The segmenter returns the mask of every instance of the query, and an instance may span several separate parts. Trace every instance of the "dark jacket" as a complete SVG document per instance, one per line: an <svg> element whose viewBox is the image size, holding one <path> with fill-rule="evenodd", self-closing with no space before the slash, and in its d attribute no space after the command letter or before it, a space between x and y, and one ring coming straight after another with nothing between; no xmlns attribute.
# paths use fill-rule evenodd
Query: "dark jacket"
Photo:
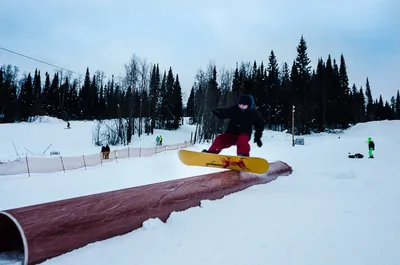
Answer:
<svg viewBox="0 0 400 265"><path fill-rule="evenodd" d="M219 108L213 111L216 116L221 119L230 119L229 123L225 132L237 135L243 133L247 133L251 139L253 125L255 128L255 133L254 135L255 139L261 139L264 128L264 121L260 113L257 109L253 108L252 107L244 111L240 109L238 105L234 105L227 108Z"/></svg>
<svg viewBox="0 0 400 265"><path fill-rule="evenodd" d="M371 140L368 144L369 149L375 150L375 145L373 141Z"/></svg>

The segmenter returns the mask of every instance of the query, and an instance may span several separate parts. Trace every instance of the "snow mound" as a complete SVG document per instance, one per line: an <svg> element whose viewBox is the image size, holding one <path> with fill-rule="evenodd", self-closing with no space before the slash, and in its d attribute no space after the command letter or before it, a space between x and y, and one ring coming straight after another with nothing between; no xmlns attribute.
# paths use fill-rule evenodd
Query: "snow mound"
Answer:
<svg viewBox="0 0 400 265"><path fill-rule="evenodd" d="M361 123L355 125L344 132L345 135L348 136L364 137L367 139L368 137L372 137L372 138L377 135L388 137L395 136L398 134L398 130L400 129L400 121L396 120L388 121L390 120L385 120L381 121L376 121ZM382 133L385 132L384 134Z"/></svg>
<svg viewBox="0 0 400 265"><path fill-rule="evenodd" d="M34 116L36 117L31 117L29 118L31 123L67 123L61 119L55 118L56 117L44 116Z"/></svg>

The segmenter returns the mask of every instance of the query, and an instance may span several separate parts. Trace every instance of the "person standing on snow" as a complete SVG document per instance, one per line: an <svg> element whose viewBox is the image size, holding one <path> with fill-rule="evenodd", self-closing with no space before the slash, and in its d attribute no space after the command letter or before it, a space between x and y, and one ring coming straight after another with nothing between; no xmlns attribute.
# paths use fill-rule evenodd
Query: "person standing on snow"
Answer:
<svg viewBox="0 0 400 265"><path fill-rule="evenodd" d="M254 108L254 100L252 96L247 94L241 94L238 99L238 103L228 108L217 108L212 111L213 114L220 119L230 119L229 123L225 132L217 136L208 150L204 149L203 152L219 154L222 150L235 145L237 146L237 156L250 156L250 146L249 142L251 138L254 125L255 128L254 141L260 148L262 145L261 139L264 128L264 121L258 110Z"/></svg>
<svg viewBox="0 0 400 265"><path fill-rule="evenodd" d="M374 142L373 142L371 137L369 137L368 140L369 157L370 158L374 158L373 153L374 149L375 151L375 146Z"/></svg>

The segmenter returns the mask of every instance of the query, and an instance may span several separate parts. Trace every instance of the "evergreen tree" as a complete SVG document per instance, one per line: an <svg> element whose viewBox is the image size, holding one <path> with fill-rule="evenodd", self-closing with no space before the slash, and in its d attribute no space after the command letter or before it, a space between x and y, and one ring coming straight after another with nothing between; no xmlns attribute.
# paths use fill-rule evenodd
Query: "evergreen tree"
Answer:
<svg viewBox="0 0 400 265"><path fill-rule="evenodd" d="M179 77L177 73L173 87L173 94L172 107L174 119L173 129L178 129L183 118L183 110L182 93L181 84L180 86Z"/></svg>
<svg viewBox="0 0 400 265"><path fill-rule="evenodd" d="M215 119L212 115L206 115L214 109L219 107L220 98L221 94L218 85L217 78L217 74L216 67L214 66L210 70L212 71L207 82L207 85L205 89L203 98L204 102L204 113L203 122L204 132L203 139L212 139L213 136L217 134L220 126L220 121Z"/></svg>
<svg viewBox="0 0 400 265"><path fill-rule="evenodd" d="M280 121L279 115L281 114L283 106L281 104L279 96L280 90L279 68L276 57L273 51L271 51L267 68L267 104L268 106L266 119L268 127L273 129L277 128L279 119Z"/></svg>
<svg viewBox="0 0 400 265"><path fill-rule="evenodd" d="M186 115L191 118L191 119L193 123L195 119L194 117L195 113L194 108L195 108L194 95L194 86L192 86L188 100L186 106Z"/></svg>
<svg viewBox="0 0 400 265"><path fill-rule="evenodd" d="M167 92L166 85L167 76L165 70L164 72L160 88L159 101L160 101L159 106L160 104L160 123L159 121L160 127L161 129L165 129L166 123L169 117L168 102Z"/></svg>
<svg viewBox="0 0 400 265"><path fill-rule="evenodd" d="M339 116L340 118L339 123L342 128L348 128L350 120L351 120L351 108L349 100L350 100L350 94L349 81L347 73L347 68L343 54L342 53L340 58L339 77L339 91L338 100Z"/></svg>
<svg viewBox="0 0 400 265"><path fill-rule="evenodd" d="M81 105L83 113L83 118L85 119L89 119L91 115L92 115L90 105L91 107L91 98L90 79L90 75L89 68L87 67L84 79L84 83L82 88L80 92Z"/></svg>
<svg viewBox="0 0 400 265"><path fill-rule="evenodd" d="M45 74L45 81L42 94L42 110L44 111L45 115L49 115L50 113L51 106L50 97L50 77L47 71Z"/></svg>
<svg viewBox="0 0 400 265"><path fill-rule="evenodd" d="M300 127L299 128L302 133L309 133L309 126L307 102L309 84L311 80L311 67L310 65L311 61L308 56L307 50L308 48L306 42L302 34L300 39L300 43L297 47L297 56L295 61L295 65L297 69L298 78L295 79L297 90L296 96L297 100L297 108L296 112L299 114L297 119L299 123Z"/></svg>
<svg viewBox="0 0 400 265"><path fill-rule="evenodd" d="M358 102L360 110L360 117L359 121L362 122L366 120L366 103L365 95L361 86L359 93L359 102Z"/></svg>
<svg viewBox="0 0 400 265"><path fill-rule="evenodd" d="M166 84L166 104L164 105L166 117L167 118L166 129L171 130L173 127L174 122L175 118L172 111L173 107L172 104L174 97L174 81L175 83L173 72L171 67L170 67L167 75Z"/></svg>
<svg viewBox="0 0 400 265"><path fill-rule="evenodd" d="M384 103L382 97L382 95L380 95L379 98L379 100L376 106L375 115L376 113L376 119L378 120L382 120L388 118L386 117L385 116L385 108Z"/></svg>
<svg viewBox="0 0 400 265"><path fill-rule="evenodd" d="M333 119L333 123L335 128L340 127L339 124L341 124L341 111L340 107L341 107L340 103L341 95L342 95L340 87L340 79L339 68L337 64L335 58L333 61L333 71L332 88L332 99L331 97L332 107L331 112Z"/></svg>
<svg viewBox="0 0 400 265"><path fill-rule="evenodd" d="M46 114L42 111L41 105L42 107L42 94L41 79L40 72L37 68L35 71L33 82L33 107L32 114L35 115L42 115Z"/></svg>
<svg viewBox="0 0 400 265"><path fill-rule="evenodd" d="M400 119L400 95L399 90L397 90L396 101L396 105L395 109L396 119Z"/></svg>
<svg viewBox="0 0 400 265"><path fill-rule="evenodd" d="M367 77L366 82L366 92L365 92L367 99L366 110L367 120L370 121L374 119L375 118L374 111L373 101L372 94L369 82L369 80Z"/></svg>
<svg viewBox="0 0 400 265"><path fill-rule="evenodd" d="M19 105L18 107L20 111L20 119L23 121L28 121L28 118L32 115L33 111L33 101L34 97L33 90L33 86L31 74L29 73L21 89L18 100Z"/></svg>
<svg viewBox="0 0 400 265"><path fill-rule="evenodd" d="M158 64L154 65L150 79L150 85L149 83L150 89L149 99L150 101L150 110L151 122L151 126L150 130L152 135L154 133L154 129L156 126L156 122L158 111L158 94L160 87L160 82L159 69Z"/></svg>
<svg viewBox="0 0 400 265"><path fill-rule="evenodd" d="M78 82L76 79L69 88L66 99L65 105L66 119L69 120L79 118L81 114L80 111L80 107L78 93Z"/></svg>
<svg viewBox="0 0 400 265"><path fill-rule="evenodd" d="M326 123L327 103L328 102L327 97L326 71L325 63L321 57L318 60L316 72L313 79L313 82L311 99L313 103L309 108L312 120L314 120L313 125L313 129L319 132L323 131L326 127Z"/></svg>
<svg viewBox="0 0 400 265"><path fill-rule="evenodd" d="M293 93L291 85L291 83L289 66L286 61L282 66L281 75L281 90L282 92L280 93L281 97L281 102L283 103L282 118L283 130L291 128L292 118L292 107L294 103Z"/></svg>
<svg viewBox="0 0 400 265"><path fill-rule="evenodd" d="M98 89L97 80L95 75L93 75L91 84L90 85L89 90L90 88L89 95L89 103L90 105L88 107L90 115L90 119L94 119L99 116L98 109L98 104L99 100L98 93Z"/></svg>
<svg viewBox="0 0 400 265"><path fill-rule="evenodd" d="M57 73L55 73L50 85L49 89L48 102L49 108L48 112L50 116L57 117L60 112L60 107L59 88L59 74Z"/></svg>
<svg viewBox="0 0 400 265"><path fill-rule="evenodd" d="M229 94L228 104L231 105L235 104L240 94L241 92L242 94L242 89L241 85L239 72L238 65L236 65L236 69L235 70L233 79L232 84L232 89L230 95Z"/></svg>

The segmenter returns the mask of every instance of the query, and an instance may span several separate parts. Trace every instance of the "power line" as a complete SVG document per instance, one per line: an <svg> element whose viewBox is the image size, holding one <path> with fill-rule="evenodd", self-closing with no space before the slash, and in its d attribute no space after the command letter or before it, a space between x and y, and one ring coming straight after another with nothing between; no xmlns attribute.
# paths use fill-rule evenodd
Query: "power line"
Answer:
<svg viewBox="0 0 400 265"><path fill-rule="evenodd" d="M0 48L0 49L26 58L37 61L41 63L49 65L60 69L68 71L72 73L74 73L78 75L83 76L83 74L75 72L76 71L69 70L65 68L61 67L58 66L41 60L25 55L8 49L1 47Z"/></svg>

